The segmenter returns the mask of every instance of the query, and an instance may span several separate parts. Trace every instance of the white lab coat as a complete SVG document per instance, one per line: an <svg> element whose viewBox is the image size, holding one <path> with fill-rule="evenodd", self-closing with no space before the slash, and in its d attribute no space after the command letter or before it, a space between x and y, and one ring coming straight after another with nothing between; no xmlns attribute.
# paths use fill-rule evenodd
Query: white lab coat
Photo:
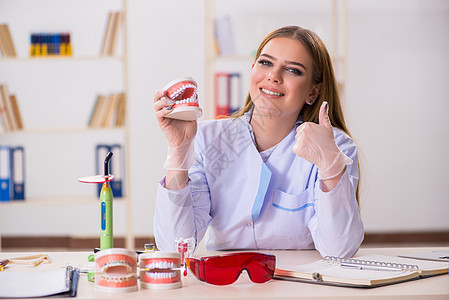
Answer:
<svg viewBox="0 0 449 300"><path fill-rule="evenodd" d="M316 249L324 256L328 255L346 257L354 255L363 241L364 229L355 195L358 179L358 168L357 147L350 137L340 130L334 127L334 134L337 145L345 154L353 160L353 164L349 165L337 186L330 193L321 191L317 166L294 154L291 149L295 141L296 127L278 144L265 164L253 141L250 123L250 112L237 119L214 120L199 122L195 145L196 161L189 171L190 182L183 190L171 191L164 188L164 179L159 183L157 195L154 223L154 232L157 246L161 251L174 252L174 239L194 237L197 243L205 236L207 249L212 250L237 249Z"/></svg>

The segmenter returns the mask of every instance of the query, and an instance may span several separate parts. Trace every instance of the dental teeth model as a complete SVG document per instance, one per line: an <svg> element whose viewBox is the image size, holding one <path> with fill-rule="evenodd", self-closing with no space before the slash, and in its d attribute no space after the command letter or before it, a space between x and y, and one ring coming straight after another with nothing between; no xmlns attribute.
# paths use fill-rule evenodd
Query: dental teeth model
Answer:
<svg viewBox="0 0 449 300"><path fill-rule="evenodd" d="M173 289L182 287L180 267L181 265L181 256L177 253L153 252L155 253L145 253L139 255L140 265L140 284L141 288L154 289Z"/></svg>
<svg viewBox="0 0 449 300"><path fill-rule="evenodd" d="M109 248L111 249L101 250L95 254L95 285L98 290L106 292L118 293L135 291L138 289L137 284L137 254L134 252L126 249L116 248Z"/></svg>
<svg viewBox="0 0 449 300"><path fill-rule="evenodd" d="M190 121L198 119L202 116L202 110L199 106L198 99L198 94L197 83L190 77L183 77L174 80L170 82L162 89L166 91L167 96L171 99L175 101L172 111L166 117L170 118Z"/></svg>

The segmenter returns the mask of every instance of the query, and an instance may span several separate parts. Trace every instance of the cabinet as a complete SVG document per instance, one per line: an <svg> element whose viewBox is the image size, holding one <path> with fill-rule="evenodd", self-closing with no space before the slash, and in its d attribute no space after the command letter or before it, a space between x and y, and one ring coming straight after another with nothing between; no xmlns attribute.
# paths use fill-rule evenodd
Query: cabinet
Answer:
<svg viewBox="0 0 449 300"><path fill-rule="evenodd" d="M25 150L25 179L26 201L0 202L0 230L15 236L49 235L60 236L96 236L99 232L100 206L98 200L96 186L78 183L77 178L96 174L95 147L99 144L122 144L125 170L124 185L124 197L114 199L114 236L126 238L126 247L134 248L129 215L131 210L131 192L126 174L130 174L128 161L129 143L128 117L125 117L125 125L117 128L92 129L87 126L98 94L127 93L128 83L127 39L126 34L126 0L65 1L61 2L46 0L35 1L19 0L15 1L2 1L0 12L0 23L8 23L17 53L17 58L0 57L0 83L7 84L10 94L16 94L25 130L0 133L0 145L22 145ZM71 32L72 57L29 57L29 37L32 32ZM105 32L109 11L123 11L123 17L114 56L103 57L99 56Z"/></svg>
<svg viewBox="0 0 449 300"><path fill-rule="evenodd" d="M284 26L296 25L310 29L317 33L326 45L332 57L336 74L340 89L342 101L344 106L344 88L346 80L346 0L312 1L306 1L286 0L278 1L274 4L268 0L252 1L224 0L205 1L205 51L206 55L205 72L206 99L215 99L214 78L216 72L237 72L241 74L241 92L240 96L243 102L249 89L249 81L251 66L254 58L254 54L263 38L271 31ZM235 46L235 54L229 55L218 55L215 50L215 19L227 16L231 21L231 30ZM206 118L215 118L215 101L208 101L206 108Z"/></svg>

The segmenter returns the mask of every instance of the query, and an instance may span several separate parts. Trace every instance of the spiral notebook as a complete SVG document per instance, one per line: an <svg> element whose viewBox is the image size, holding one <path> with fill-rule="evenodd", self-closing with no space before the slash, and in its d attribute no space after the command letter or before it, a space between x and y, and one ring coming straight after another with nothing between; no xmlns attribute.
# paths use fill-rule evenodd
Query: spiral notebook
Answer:
<svg viewBox="0 0 449 300"><path fill-rule="evenodd" d="M328 257L313 263L303 265L291 266L277 266L274 277L276 279L306 282L331 285L355 287L374 287L381 286L448 273L448 263L425 261L380 255L366 255L351 259L346 259L335 257Z"/></svg>

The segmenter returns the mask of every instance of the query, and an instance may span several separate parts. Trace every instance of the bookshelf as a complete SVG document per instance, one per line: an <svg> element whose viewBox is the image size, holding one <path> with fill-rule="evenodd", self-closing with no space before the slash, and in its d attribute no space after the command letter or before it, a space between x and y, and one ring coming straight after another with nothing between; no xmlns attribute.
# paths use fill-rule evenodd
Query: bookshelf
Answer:
<svg viewBox="0 0 449 300"><path fill-rule="evenodd" d="M129 183L129 119L126 115L124 125L119 127L91 128L87 125L98 94L124 93L126 98L128 89L127 30L126 26L127 0L65 1L61 3L48 0L5 1L4 11L0 13L0 23L8 23L17 53L16 57L0 56L0 82L8 85L10 92L16 94L25 129L18 131L0 131L1 145L22 145L25 150L25 201L0 202L0 211L4 217L3 224L21 223L30 218L30 223L36 223L36 228L43 226L38 220L53 219L62 222L55 227L66 228L67 235L94 236L98 234L100 209L96 186L78 183L77 178L96 174L95 147L99 144L122 144L125 171L124 176L124 197L114 199L114 236L125 237L126 248L134 248L134 238L131 228L131 191ZM30 33L43 32L71 32L72 56L29 56ZM122 11L122 18L113 55L102 56L101 51L107 25L108 14L112 11ZM27 228L22 225L8 233L14 235L36 235L31 225ZM84 228L77 231L79 222L89 223L80 227ZM45 234L55 234L50 228ZM47 18L38 18L43 14Z"/></svg>
<svg viewBox="0 0 449 300"><path fill-rule="evenodd" d="M225 0L204 1L205 21L205 73L206 99L213 99L206 103L205 118L210 119L215 118L215 93L214 76L216 72L238 72L242 74L241 85L241 99L245 101L249 85L250 69L253 62L255 52L259 44L268 33L280 27L290 25L296 25L313 30L323 39L332 57L336 74L340 89L342 102L344 106L344 97L346 77L346 13L347 7L346 0L340 0L318 1L314 2L306 1L284 0L276 2L275 6L268 0L252 1ZM231 29L235 46L235 53L224 55L217 54L215 35L215 20L226 16L231 18ZM283 17L268 18L272 14Z"/></svg>

